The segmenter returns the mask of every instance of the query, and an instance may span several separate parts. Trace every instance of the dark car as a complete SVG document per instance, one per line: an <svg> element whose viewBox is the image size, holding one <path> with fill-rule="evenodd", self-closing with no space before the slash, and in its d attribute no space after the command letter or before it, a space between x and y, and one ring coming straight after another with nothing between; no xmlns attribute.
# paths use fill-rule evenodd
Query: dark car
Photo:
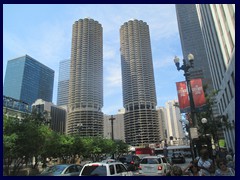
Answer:
<svg viewBox="0 0 240 180"><path fill-rule="evenodd" d="M118 160L124 164L127 168L129 170L133 171L137 170L140 163L140 158L138 156L134 155L127 155L120 157Z"/></svg>
<svg viewBox="0 0 240 180"><path fill-rule="evenodd" d="M177 151L176 151L172 153L171 160L172 163L185 163L186 162L185 159L183 152Z"/></svg>
<svg viewBox="0 0 240 180"><path fill-rule="evenodd" d="M79 174L83 166L82 165L72 164L57 164L59 165L55 165L47 167L46 169L41 172L42 173L38 175L40 176L79 176Z"/></svg>

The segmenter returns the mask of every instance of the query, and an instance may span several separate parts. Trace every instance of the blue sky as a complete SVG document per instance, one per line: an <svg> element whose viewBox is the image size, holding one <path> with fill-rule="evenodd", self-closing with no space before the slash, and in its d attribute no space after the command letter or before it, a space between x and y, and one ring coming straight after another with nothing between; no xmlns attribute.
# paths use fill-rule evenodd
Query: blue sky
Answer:
<svg viewBox="0 0 240 180"><path fill-rule="evenodd" d="M31 5L23 4L14 5L6 3L3 7L3 81L8 60L27 54L55 71L53 99L53 103L56 104L57 98L57 89L59 65L60 61L70 58L71 50L71 40L72 26L75 21L88 17L92 18L102 24L103 30L103 50L104 84L104 105L102 111L106 114L116 114L118 110L123 107L122 98L121 64L120 53L120 41L119 30L121 25L132 18L145 21L149 25L151 42L154 71L157 99L157 106L165 106L165 102L169 100L177 99L177 95L175 82L184 80L183 72L178 72L173 62L174 55L176 55L182 58L181 46L174 4L107 4L52 4Z"/></svg>

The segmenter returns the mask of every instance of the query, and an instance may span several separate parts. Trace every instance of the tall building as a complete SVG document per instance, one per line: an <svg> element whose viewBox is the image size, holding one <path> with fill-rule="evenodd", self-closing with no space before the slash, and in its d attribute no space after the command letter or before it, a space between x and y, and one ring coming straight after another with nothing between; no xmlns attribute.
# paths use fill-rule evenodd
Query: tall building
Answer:
<svg viewBox="0 0 240 180"><path fill-rule="evenodd" d="M54 71L48 67L42 64L28 55L24 55L26 56L19 57L8 61L4 83L3 93L5 96L20 100L30 105L38 99L40 98L51 103L53 94L54 75Z"/></svg>
<svg viewBox="0 0 240 180"><path fill-rule="evenodd" d="M121 61L122 73L123 95L123 102L125 110L124 118L125 128L125 135L126 143L136 146L137 145L144 145L152 143L159 143L159 128L157 116L156 105L156 97L154 77L153 68L151 48L150 40L149 27L146 22L144 22L141 20L130 20L122 25L120 29L120 41Z"/></svg>
<svg viewBox="0 0 240 180"><path fill-rule="evenodd" d="M223 128L226 142L226 147L232 149L235 153L235 4L200 4L197 5L199 21L200 21L205 46L207 50L207 58L209 62L210 68L211 73L213 78L213 85L216 90L219 90L219 92L216 96L216 101L218 106L219 112L220 117L224 115L231 127L227 126ZM215 117L215 119L220 120L222 119Z"/></svg>
<svg viewBox="0 0 240 180"><path fill-rule="evenodd" d="M195 4L176 4L176 12L181 43L183 56L186 60L189 53L192 53L194 56L194 68L190 70L191 74L191 78L202 78L203 85L207 85L208 86L207 91L209 93L213 91L213 88L212 79L209 67L208 59L207 57L202 34Z"/></svg>
<svg viewBox="0 0 240 180"><path fill-rule="evenodd" d="M69 90L68 109L67 132L69 134L77 133L79 132L81 136L103 136L103 114L100 109L103 107L103 38L102 27L100 23L94 20L89 18L77 20L73 25L72 34L71 63L70 72Z"/></svg>
<svg viewBox="0 0 240 180"><path fill-rule="evenodd" d="M58 87L57 98L57 105L60 106L67 105L68 103L69 88L70 70L70 62L71 64L70 58L69 60L65 60L60 62L59 71Z"/></svg>
<svg viewBox="0 0 240 180"><path fill-rule="evenodd" d="M160 135L160 139L163 143L166 139L167 142L167 133L168 135L167 131L166 120L167 120L166 113L166 108L164 107L159 107L157 108L158 116L159 123Z"/></svg>
<svg viewBox="0 0 240 180"><path fill-rule="evenodd" d="M168 144L172 145L176 145L183 144L183 140L185 137L182 124L180 120L181 120L180 109L177 107L173 105L179 101L175 100L171 100L171 101L166 102L165 106L166 108L166 114L167 120L166 118L167 136L167 140Z"/></svg>

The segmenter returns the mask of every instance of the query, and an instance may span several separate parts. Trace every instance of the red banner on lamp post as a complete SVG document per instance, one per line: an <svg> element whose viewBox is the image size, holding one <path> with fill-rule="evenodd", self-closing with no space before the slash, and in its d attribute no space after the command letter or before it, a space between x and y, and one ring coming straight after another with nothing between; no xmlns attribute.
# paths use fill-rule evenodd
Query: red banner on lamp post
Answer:
<svg viewBox="0 0 240 180"><path fill-rule="evenodd" d="M185 113L190 111L190 104L188 92L186 82L184 81L180 82L176 82L178 97L180 111L181 113Z"/></svg>
<svg viewBox="0 0 240 180"><path fill-rule="evenodd" d="M190 82L192 91L193 99L195 107L195 108L197 111L201 111L202 108L206 105L206 101L205 96L202 85L202 81L199 77L199 79L192 79Z"/></svg>

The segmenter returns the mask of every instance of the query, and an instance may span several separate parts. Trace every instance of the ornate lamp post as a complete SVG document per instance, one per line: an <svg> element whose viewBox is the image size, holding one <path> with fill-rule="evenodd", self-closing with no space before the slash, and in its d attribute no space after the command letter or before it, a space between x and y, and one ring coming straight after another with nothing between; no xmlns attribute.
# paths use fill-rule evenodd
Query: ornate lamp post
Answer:
<svg viewBox="0 0 240 180"><path fill-rule="evenodd" d="M180 59L176 56L175 55L174 62L176 66L178 71L183 70L184 72L185 79L187 84L188 92L190 103L191 117L193 124L192 128L193 127L197 127L197 122L195 116L195 107L193 99L192 91L190 83L190 71L188 71L192 68L194 68L194 57L191 53L190 55L189 53L188 58L189 63L187 63L185 59L183 59L183 63L180 67ZM194 154L193 145L191 136L191 132L189 132L189 137L191 144L191 151L192 157L194 160L195 155Z"/></svg>

